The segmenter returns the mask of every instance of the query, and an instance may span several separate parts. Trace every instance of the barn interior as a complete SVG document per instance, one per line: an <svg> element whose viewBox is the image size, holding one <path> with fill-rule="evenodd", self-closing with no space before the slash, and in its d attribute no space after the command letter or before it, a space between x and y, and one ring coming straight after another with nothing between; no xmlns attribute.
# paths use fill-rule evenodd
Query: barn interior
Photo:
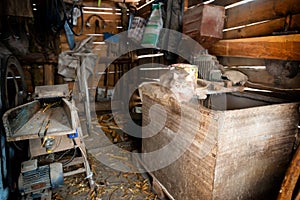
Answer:
<svg viewBox="0 0 300 200"><path fill-rule="evenodd" d="M300 5L298 0L1 0L0 5L0 114L1 118L0 133L1 154L0 173L0 199L25 199L66 200L71 199L112 200L132 200L265 199L300 199L299 175L300 167L299 131L300 127Z"/></svg>

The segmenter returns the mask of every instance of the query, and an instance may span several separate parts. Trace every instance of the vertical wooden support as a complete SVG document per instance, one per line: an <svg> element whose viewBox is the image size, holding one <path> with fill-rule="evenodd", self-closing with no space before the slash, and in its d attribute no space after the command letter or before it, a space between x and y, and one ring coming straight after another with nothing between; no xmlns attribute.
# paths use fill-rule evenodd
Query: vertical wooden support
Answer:
<svg viewBox="0 0 300 200"><path fill-rule="evenodd" d="M184 10L185 12L188 8L188 0L184 0Z"/></svg>
<svg viewBox="0 0 300 200"><path fill-rule="evenodd" d="M44 64L44 85L54 85L54 66L51 64Z"/></svg>
<svg viewBox="0 0 300 200"><path fill-rule="evenodd" d="M281 187L277 200L291 200L295 188L300 174L300 148L298 147L296 152L285 175L285 177L282 183ZM297 197L299 195L298 193Z"/></svg>

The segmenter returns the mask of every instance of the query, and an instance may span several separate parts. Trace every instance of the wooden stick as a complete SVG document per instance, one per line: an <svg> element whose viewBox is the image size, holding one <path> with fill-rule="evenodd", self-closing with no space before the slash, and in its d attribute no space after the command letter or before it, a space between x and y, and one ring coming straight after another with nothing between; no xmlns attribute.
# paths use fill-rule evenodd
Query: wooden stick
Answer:
<svg viewBox="0 0 300 200"><path fill-rule="evenodd" d="M282 183L281 187L277 200L290 200L292 199L292 195L298 179L300 174L300 148L298 147L296 152L293 158L287 171L284 179Z"/></svg>

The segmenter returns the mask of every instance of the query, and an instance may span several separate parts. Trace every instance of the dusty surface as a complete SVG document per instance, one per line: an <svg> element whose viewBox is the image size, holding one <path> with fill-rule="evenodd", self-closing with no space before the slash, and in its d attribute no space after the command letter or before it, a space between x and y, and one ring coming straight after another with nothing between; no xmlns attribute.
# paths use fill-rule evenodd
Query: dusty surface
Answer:
<svg viewBox="0 0 300 200"><path fill-rule="evenodd" d="M64 178L64 184L61 188L54 190L52 199L57 200L84 200L88 199L97 200L143 200L158 199L157 195L151 191L151 184L147 177L143 177L141 173L124 172L113 169L100 162L106 156L113 163L111 164L128 166L131 168L135 168L128 153L136 148L136 141L132 140L119 130L110 115L104 115L97 118L103 132L96 131L91 135L84 139L88 153L88 156L91 169L93 173L93 177L96 186L94 190L91 190L87 181L84 173ZM111 144L117 145L123 151L116 151Z"/></svg>
<svg viewBox="0 0 300 200"><path fill-rule="evenodd" d="M94 173L94 180L96 183L96 187L94 191L89 188L88 182L85 178L85 174L80 174L65 178L64 187L54 190L53 197L52 199L57 200L69 200L73 199L82 200L90 199L97 200L122 200L120 199L129 200L136 200L157 199L157 196L151 192L151 187L149 181L142 176L141 174L137 173L126 173L117 171L110 168L104 165L100 162L95 159L92 155L89 155L89 159L92 170Z"/></svg>

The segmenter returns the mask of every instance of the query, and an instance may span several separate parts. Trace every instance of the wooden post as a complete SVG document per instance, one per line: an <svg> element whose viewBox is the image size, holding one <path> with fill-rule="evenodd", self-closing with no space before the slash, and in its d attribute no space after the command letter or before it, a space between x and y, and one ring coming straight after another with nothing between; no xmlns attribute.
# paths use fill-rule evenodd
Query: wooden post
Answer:
<svg viewBox="0 0 300 200"><path fill-rule="evenodd" d="M188 0L184 0L184 10L185 12L188 8Z"/></svg>
<svg viewBox="0 0 300 200"><path fill-rule="evenodd" d="M54 85L54 66L51 64L45 64L44 67L44 85Z"/></svg>

